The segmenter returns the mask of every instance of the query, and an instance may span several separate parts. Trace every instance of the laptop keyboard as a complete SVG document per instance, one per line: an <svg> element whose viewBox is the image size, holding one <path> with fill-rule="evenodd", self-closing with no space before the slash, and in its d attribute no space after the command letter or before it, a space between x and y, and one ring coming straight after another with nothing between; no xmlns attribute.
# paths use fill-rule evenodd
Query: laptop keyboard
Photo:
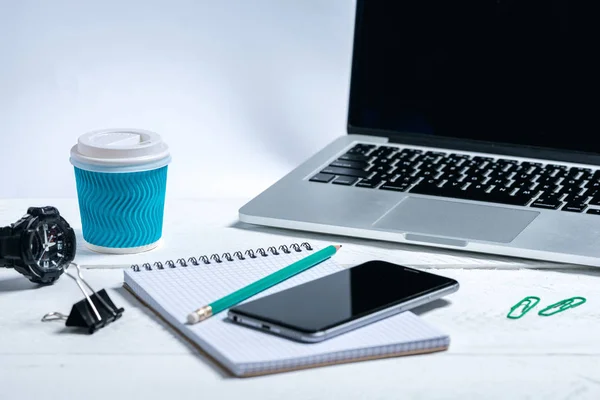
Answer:
<svg viewBox="0 0 600 400"><path fill-rule="evenodd" d="M351 186L366 188L472 200L578 213L600 214L600 210L589 206L600 206L600 170L530 162L522 162L510 159L482 157L451 153L365 144L358 144L310 179L313 182Z"/></svg>

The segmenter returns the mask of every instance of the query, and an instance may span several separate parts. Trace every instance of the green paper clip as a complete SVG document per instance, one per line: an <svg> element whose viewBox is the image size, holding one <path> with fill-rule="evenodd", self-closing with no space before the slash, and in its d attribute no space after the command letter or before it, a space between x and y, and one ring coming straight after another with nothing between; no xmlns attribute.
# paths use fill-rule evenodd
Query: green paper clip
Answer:
<svg viewBox="0 0 600 400"><path fill-rule="evenodd" d="M562 300L547 307L540 311L539 311L538 315L543 316L550 316L564 311L568 309L577 307L581 305L586 302L586 298L576 296L571 298ZM557 309L552 312L547 312L555 308Z"/></svg>
<svg viewBox="0 0 600 400"><path fill-rule="evenodd" d="M527 296L519 302L512 307L510 311L507 315L507 318L512 319L518 319L522 317L538 304L541 298L534 296ZM513 312L522 307L523 307L519 315L513 315Z"/></svg>

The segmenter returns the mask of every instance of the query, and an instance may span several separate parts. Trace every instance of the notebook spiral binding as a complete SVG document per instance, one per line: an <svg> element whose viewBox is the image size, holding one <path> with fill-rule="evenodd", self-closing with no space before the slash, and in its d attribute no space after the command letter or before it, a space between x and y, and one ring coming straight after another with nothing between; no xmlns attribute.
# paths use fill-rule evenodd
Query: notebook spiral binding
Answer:
<svg viewBox="0 0 600 400"><path fill-rule="evenodd" d="M266 250L262 247L255 250L249 249L243 251L235 251L233 254L226 252L219 256L218 254L206 255L202 255L197 258L192 256L187 259L181 257L175 261L169 259L163 263L158 260L151 265L150 263L143 263L142 265L134 264L130 267L133 271L138 272L142 270L153 271L153 267L160 270L167 268L188 267L190 263L195 266L203 264L222 263L226 261L229 262L235 261L236 257L239 260L246 260L244 254L250 258L268 257L270 252L271 255L278 255L282 254L278 250L286 254L292 253L292 251L301 252L303 247L308 251L312 251L313 247L307 242L300 243L302 244L292 243L289 247L286 245L281 245L277 248L273 246L268 247Z"/></svg>

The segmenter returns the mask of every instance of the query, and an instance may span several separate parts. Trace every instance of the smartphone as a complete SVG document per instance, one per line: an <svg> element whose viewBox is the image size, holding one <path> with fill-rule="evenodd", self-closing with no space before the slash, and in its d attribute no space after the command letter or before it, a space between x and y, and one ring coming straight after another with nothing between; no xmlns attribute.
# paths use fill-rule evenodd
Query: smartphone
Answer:
<svg viewBox="0 0 600 400"><path fill-rule="evenodd" d="M336 273L238 305L229 309L227 317L231 322L299 341L312 343L319 342L382 319L427 303L458 290L459 284L456 280L435 274L383 261L370 261Z"/></svg>

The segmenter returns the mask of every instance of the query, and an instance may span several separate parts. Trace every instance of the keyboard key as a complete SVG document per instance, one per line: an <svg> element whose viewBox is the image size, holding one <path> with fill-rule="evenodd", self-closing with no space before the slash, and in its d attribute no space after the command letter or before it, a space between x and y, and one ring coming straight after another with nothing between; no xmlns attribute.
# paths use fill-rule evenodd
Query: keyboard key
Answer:
<svg viewBox="0 0 600 400"><path fill-rule="evenodd" d="M426 153L423 155L414 160L417 161L417 160L422 162L425 163L435 164L440 158L439 156L430 155L427 153Z"/></svg>
<svg viewBox="0 0 600 400"><path fill-rule="evenodd" d="M396 165L394 171L396 173L402 174L409 175L416 173L417 171L416 169L412 167L400 166Z"/></svg>
<svg viewBox="0 0 600 400"><path fill-rule="evenodd" d="M556 200L553 201L549 200L544 200L536 199L530 206L535 208L539 208L550 209L555 210L559 208L562 203L560 201Z"/></svg>
<svg viewBox="0 0 600 400"><path fill-rule="evenodd" d="M378 166L383 165L388 166L392 164L394 160L386 158L377 158L373 163L373 165Z"/></svg>
<svg viewBox="0 0 600 400"><path fill-rule="evenodd" d="M368 188L374 188L378 186L382 181L380 180L373 180L363 179L354 186Z"/></svg>
<svg viewBox="0 0 600 400"><path fill-rule="evenodd" d="M419 178L406 175L397 175L392 178L388 180L380 187L381 189L390 190L404 191L411 187Z"/></svg>
<svg viewBox="0 0 600 400"><path fill-rule="evenodd" d="M396 184L406 184L411 185L415 183L419 178L410 176L408 175L399 175L392 181Z"/></svg>
<svg viewBox="0 0 600 400"><path fill-rule="evenodd" d="M509 181L505 179L496 179L490 178L486 183L490 185L499 186L508 186Z"/></svg>
<svg viewBox="0 0 600 400"><path fill-rule="evenodd" d="M515 188L520 188L523 190L529 190L537 183L525 180L521 180L519 181L514 181L508 186L514 189Z"/></svg>
<svg viewBox="0 0 600 400"><path fill-rule="evenodd" d="M383 158L389 157L391 154L395 152L396 148L393 148L382 147L375 149L371 155L376 157Z"/></svg>
<svg viewBox="0 0 600 400"><path fill-rule="evenodd" d="M532 198L536 196L539 192L540 191L534 190L529 190L527 189L523 190L523 189L518 192L518 193L520 196L524 196Z"/></svg>
<svg viewBox="0 0 600 400"><path fill-rule="evenodd" d="M523 169L529 169L533 167L537 167L542 166L542 163L534 162L528 162L524 161L526 162L521 162L520 165Z"/></svg>
<svg viewBox="0 0 600 400"><path fill-rule="evenodd" d="M563 170L567 169L567 166L563 165L551 164L547 164L546 167L550 169L559 169Z"/></svg>
<svg viewBox="0 0 600 400"><path fill-rule="evenodd" d="M483 173L487 172L488 175L495 172L500 172L505 173L504 168L504 166L494 163L493 163L486 165L484 168L485 172Z"/></svg>
<svg viewBox="0 0 600 400"><path fill-rule="evenodd" d="M537 199L536 202L551 203L561 203L561 200L564 195L562 194L550 193L542 192Z"/></svg>
<svg viewBox="0 0 600 400"><path fill-rule="evenodd" d="M393 168L388 165L375 165L374 167L369 170L369 172L386 173L390 172L392 169Z"/></svg>
<svg viewBox="0 0 600 400"><path fill-rule="evenodd" d="M386 182L379 188L385 190L400 191L404 192L405 191L411 186L410 184L402 183L390 182Z"/></svg>
<svg viewBox="0 0 600 400"><path fill-rule="evenodd" d="M589 214L600 215L600 209L588 209L586 213Z"/></svg>
<svg viewBox="0 0 600 400"><path fill-rule="evenodd" d="M422 182L418 184L411 189L410 188L410 193L422 194L425 195L444 196L453 197L454 192L450 192L441 188L435 183Z"/></svg>
<svg viewBox="0 0 600 400"><path fill-rule="evenodd" d="M443 152L440 152L428 151L424 154L431 156L441 157L445 157L447 154Z"/></svg>
<svg viewBox="0 0 600 400"><path fill-rule="evenodd" d="M534 168L533 174L538 175L538 179L549 177L552 175L552 170L546 169L542 167L538 167Z"/></svg>
<svg viewBox="0 0 600 400"><path fill-rule="evenodd" d="M349 176L365 178L372 174L370 172L349 168L331 167L327 167L321 171L323 173L337 175Z"/></svg>
<svg viewBox="0 0 600 400"><path fill-rule="evenodd" d="M587 181L584 185L585 188L596 190L600 190L600 182L594 181Z"/></svg>
<svg viewBox="0 0 600 400"><path fill-rule="evenodd" d="M473 200L484 201L492 201L493 195L491 196L489 192L490 187L486 185L478 184L471 184L470 186L466 187L464 191L467 192L469 198Z"/></svg>
<svg viewBox="0 0 600 400"><path fill-rule="evenodd" d="M586 199L587 201L588 196L583 196L575 194L568 194L563 200L564 202L571 203L585 203Z"/></svg>
<svg viewBox="0 0 600 400"><path fill-rule="evenodd" d="M310 179L310 181L315 182L320 182L327 183L332 180L335 176L335 175L328 174L322 173L318 173Z"/></svg>
<svg viewBox="0 0 600 400"><path fill-rule="evenodd" d="M461 167L462 163L466 160L462 159L455 159L445 158L440 161L446 164L446 165L453 166L457 167L462 169L464 167Z"/></svg>
<svg viewBox="0 0 600 400"><path fill-rule="evenodd" d="M396 175L397 174L378 173L377 173L371 177L372 180L387 181L393 179Z"/></svg>
<svg viewBox="0 0 600 400"><path fill-rule="evenodd" d="M503 165L518 165L519 163L520 162L516 160L506 159L499 159L495 162Z"/></svg>
<svg viewBox="0 0 600 400"><path fill-rule="evenodd" d="M422 153L422 151L417 149L410 149L406 148L401 150L400 149L400 154L406 156L414 156Z"/></svg>
<svg viewBox="0 0 600 400"><path fill-rule="evenodd" d="M463 154L451 153L448 158L453 159L469 159L472 157L469 155Z"/></svg>
<svg viewBox="0 0 600 400"><path fill-rule="evenodd" d="M357 154L352 154L348 153L339 157L340 160L344 160L355 161L364 162L368 161L371 157L363 155Z"/></svg>
<svg viewBox="0 0 600 400"><path fill-rule="evenodd" d="M544 191L542 192L548 193L555 192L558 188L558 186L557 185L549 184L542 184L538 183L538 185L534 188L537 190Z"/></svg>
<svg viewBox="0 0 600 400"><path fill-rule="evenodd" d="M579 195L584 189L580 188L582 187L566 186L562 186L557 192L557 193L564 194L574 194Z"/></svg>
<svg viewBox="0 0 600 400"><path fill-rule="evenodd" d="M361 162L346 160L338 159L330 164L330 166L335 167L350 168L363 170L365 168L369 165L367 162Z"/></svg>
<svg viewBox="0 0 600 400"><path fill-rule="evenodd" d="M487 170L478 168L475 166L463 166L465 165L461 166L461 173L467 175L473 176L474 175L480 176L484 176Z"/></svg>
<svg viewBox="0 0 600 400"><path fill-rule="evenodd" d="M563 169L558 169L554 171L551 176L552 176L556 178L563 178L567 176L567 170Z"/></svg>
<svg viewBox="0 0 600 400"><path fill-rule="evenodd" d="M600 206L600 196L595 196L589 201L589 205Z"/></svg>
<svg viewBox="0 0 600 400"><path fill-rule="evenodd" d="M474 191L482 191L487 192L490 188L489 186L482 184L478 184L472 183L467 189L467 190Z"/></svg>
<svg viewBox="0 0 600 400"><path fill-rule="evenodd" d="M489 199L488 201L506 204L525 206L531 201L534 196L531 191L522 191L518 190L514 193L514 189L510 189L506 190L506 188L498 187L493 189L489 194Z"/></svg>
<svg viewBox="0 0 600 400"><path fill-rule="evenodd" d="M366 148L366 149L377 148L378 146L374 144L359 143L355 145L355 147Z"/></svg>
<svg viewBox="0 0 600 400"><path fill-rule="evenodd" d="M455 165L447 164L449 165L444 166L443 171L446 173L458 173L464 169Z"/></svg>
<svg viewBox="0 0 600 400"><path fill-rule="evenodd" d="M443 186L445 190L449 192L458 190L462 190L467 184L464 182L460 182L457 180L448 180Z"/></svg>
<svg viewBox="0 0 600 400"><path fill-rule="evenodd" d="M468 175L461 181L465 182L478 183L482 182L488 178L483 176L484 175L471 174L469 175Z"/></svg>
<svg viewBox="0 0 600 400"><path fill-rule="evenodd" d="M561 210L563 211L576 212L580 213L584 211L587 207L587 205L583 203L567 203Z"/></svg>
<svg viewBox="0 0 600 400"><path fill-rule="evenodd" d="M568 187L578 187L578 188L582 187L583 183L584 182L580 180L570 179L565 178L560 184L563 186Z"/></svg>
<svg viewBox="0 0 600 400"><path fill-rule="evenodd" d="M339 176L331 183L333 184L346 185L351 185L358 181L358 178L349 176Z"/></svg>
<svg viewBox="0 0 600 400"><path fill-rule="evenodd" d="M415 177L422 177L426 179L429 179L434 177L439 174L438 173L437 171L425 170L424 170L417 172L415 175Z"/></svg>
<svg viewBox="0 0 600 400"><path fill-rule="evenodd" d="M514 189L514 188L505 187L499 186L494 187L491 192L493 194L504 195L508 195L515 190Z"/></svg>
<svg viewBox="0 0 600 400"><path fill-rule="evenodd" d="M493 158L489 157L474 156L472 160L475 162L480 165L484 165L482 164L493 162Z"/></svg>
<svg viewBox="0 0 600 400"><path fill-rule="evenodd" d="M533 175L525 173L517 173L519 174L515 174L512 178L513 180L518 181L532 182L535 175Z"/></svg>
<svg viewBox="0 0 600 400"><path fill-rule="evenodd" d="M508 177L513 173L501 170L495 170L497 171L492 171L485 176L489 177L491 179L497 179L508 180Z"/></svg>
<svg viewBox="0 0 600 400"><path fill-rule="evenodd" d="M592 177L592 173L591 169L587 168L579 168L573 167L568 170L568 172L567 177L582 180L586 180Z"/></svg>
<svg viewBox="0 0 600 400"><path fill-rule="evenodd" d="M529 174L539 177L546 176L548 175L548 172L542 167L535 167L529 171Z"/></svg>
<svg viewBox="0 0 600 400"><path fill-rule="evenodd" d="M424 162L424 163L419 165L417 168L422 171L438 171L441 167L440 165L428 162Z"/></svg>
<svg viewBox="0 0 600 400"><path fill-rule="evenodd" d="M558 177L548 176L544 176L539 178L535 181L541 184L555 185L558 181L559 178Z"/></svg>
<svg viewBox="0 0 600 400"><path fill-rule="evenodd" d="M395 166L398 168L406 168L415 169L415 165L417 164L411 161L399 161Z"/></svg>
<svg viewBox="0 0 600 400"><path fill-rule="evenodd" d="M442 175L439 176L438 179L445 180L450 180L455 181L453 180L457 180L462 176L458 173L449 173L443 172Z"/></svg>
<svg viewBox="0 0 600 400"><path fill-rule="evenodd" d="M478 161L470 160L463 160L465 161L460 164L461 167L467 167L473 169L471 170L475 170L480 169L480 163L476 162Z"/></svg>
<svg viewBox="0 0 600 400"><path fill-rule="evenodd" d="M366 155L366 153L370 151L370 148L368 147L364 147L360 145L358 145L348 151L347 153L349 154Z"/></svg>

